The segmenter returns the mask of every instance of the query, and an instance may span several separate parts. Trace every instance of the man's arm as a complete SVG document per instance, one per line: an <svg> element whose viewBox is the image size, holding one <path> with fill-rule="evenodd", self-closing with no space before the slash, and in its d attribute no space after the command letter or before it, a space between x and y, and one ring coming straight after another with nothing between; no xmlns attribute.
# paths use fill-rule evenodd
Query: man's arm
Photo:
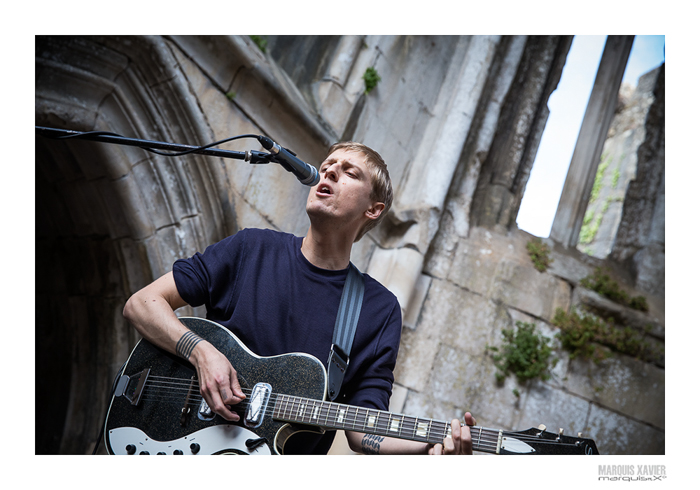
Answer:
<svg viewBox="0 0 700 490"><path fill-rule="evenodd" d="M180 297L171 271L131 296L124 307L123 314L143 337L163 349L177 355L193 364L197 370L201 393L212 410L229 421L237 421L241 417L226 406L239 403L245 396L241 390L235 370L231 365L228 359L211 344L198 336L182 324L173 311L188 304Z"/></svg>
<svg viewBox="0 0 700 490"><path fill-rule="evenodd" d="M459 420L453 419L451 423L452 437L445 438L442 444L431 444L376 435L347 431L346 434L350 448L355 452L367 454L428 454L432 455L451 454L472 454L472 444L469 426L475 425L475 420L468 411L464 417L467 426L460 426Z"/></svg>

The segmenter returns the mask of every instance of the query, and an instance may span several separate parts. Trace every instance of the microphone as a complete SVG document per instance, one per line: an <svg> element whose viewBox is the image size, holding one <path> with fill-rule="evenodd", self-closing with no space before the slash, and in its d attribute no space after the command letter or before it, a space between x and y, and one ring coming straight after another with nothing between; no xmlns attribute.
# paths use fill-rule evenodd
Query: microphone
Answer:
<svg viewBox="0 0 700 490"><path fill-rule="evenodd" d="M281 165L289 172L293 173L300 182L305 185L312 186L316 185L320 180L320 176L317 169L311 165L297 158L295 154L279 145L269 138L264 136L258 136L257 138L261 145L273 155L273 160Z"/></svg>

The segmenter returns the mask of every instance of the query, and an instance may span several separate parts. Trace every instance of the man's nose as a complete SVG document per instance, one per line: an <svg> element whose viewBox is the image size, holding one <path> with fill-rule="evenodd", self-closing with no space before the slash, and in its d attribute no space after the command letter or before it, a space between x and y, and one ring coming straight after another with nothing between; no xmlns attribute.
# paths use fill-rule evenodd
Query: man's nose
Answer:
<svg viewBox="0 0 700 490"><path fill-rule="evenodd" d="M325 177L330 179L334 181L337 181L337 177L338 178L336 169L335 164L333 164L326 168L325 173Z"/></svg>

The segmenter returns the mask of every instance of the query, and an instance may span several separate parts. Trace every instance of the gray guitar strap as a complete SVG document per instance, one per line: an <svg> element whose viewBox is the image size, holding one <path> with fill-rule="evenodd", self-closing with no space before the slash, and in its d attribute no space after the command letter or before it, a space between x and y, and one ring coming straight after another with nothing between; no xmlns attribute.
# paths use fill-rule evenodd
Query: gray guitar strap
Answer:
<svg viewBox="0 0 700 490"><path fill-rule="evenodd" d="M351 262L342 294L339 308L336 319L332 343L328 361L328 394L331 401L335 400L341 389L344 376L350 361L349 356L352 346L363 300L364 292L364 277Z"/></svg>

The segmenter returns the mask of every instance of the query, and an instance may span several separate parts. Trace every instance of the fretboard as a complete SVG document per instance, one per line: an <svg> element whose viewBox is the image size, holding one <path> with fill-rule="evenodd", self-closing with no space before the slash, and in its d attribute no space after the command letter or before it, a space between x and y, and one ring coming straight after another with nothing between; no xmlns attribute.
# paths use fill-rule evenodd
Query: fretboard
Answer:
<svg viewBox="0 0 700 490"><path fill-rule="evenodd" d="M451 427L449 422L410 416L383 411L286 395L277 394L273 410L273 418L283 421L311 425L324 428L347 430L435 444L442 443L445 438L451 435ZM500 431L478 427L470 427L473 449L485 452L496 453L499 446Z"/></svg>

